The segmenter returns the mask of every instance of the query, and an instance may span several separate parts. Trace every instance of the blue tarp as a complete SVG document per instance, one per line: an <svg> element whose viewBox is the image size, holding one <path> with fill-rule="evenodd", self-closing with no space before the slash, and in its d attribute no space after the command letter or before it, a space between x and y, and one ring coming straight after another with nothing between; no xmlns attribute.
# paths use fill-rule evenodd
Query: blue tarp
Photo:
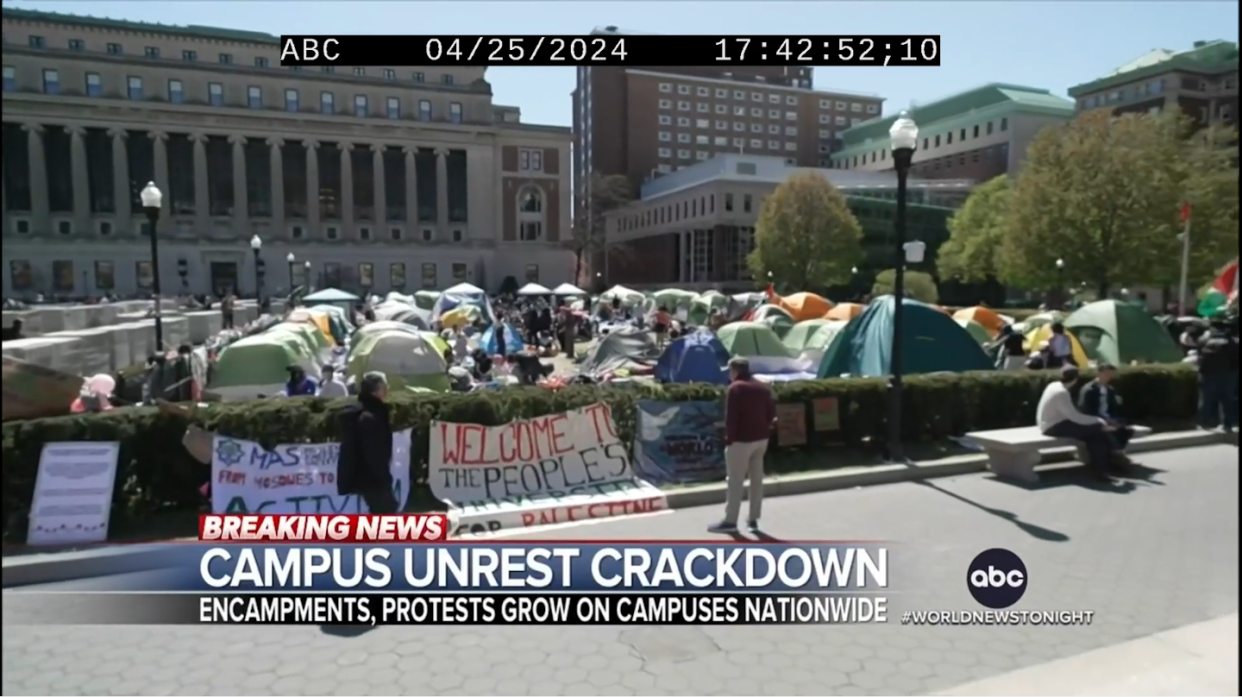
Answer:
<svg viewBox="0 0 1242 697"><path fill-rule="evenodd" d="M714 334L704 331L687 335L671 342L660 357L655 370L655 377L662 382L678 383L699 382L713 384L724 384L728 382L727 366L730 356L724 346Z"/></svg>
<svg viewBox="0 0 1242 697"><path fill-rule="evenodd" d="M512 355L523 351L525 347L524 341L513 326L505 324L505 355ZM496 324L487 328L480 339L480 347L489 355L496 355L500 353L499 349Z"/></svg>
<svg viewBox="0 0 1242 697"><path fill-rule="evenodd" d="M725 477L724 446L721 432L723 419L721 404L716 401L696 401L672 403L640 400L638 404L638 432L635 447L634 469L643 479L656 483L697 482L719 480Z"/></svg>

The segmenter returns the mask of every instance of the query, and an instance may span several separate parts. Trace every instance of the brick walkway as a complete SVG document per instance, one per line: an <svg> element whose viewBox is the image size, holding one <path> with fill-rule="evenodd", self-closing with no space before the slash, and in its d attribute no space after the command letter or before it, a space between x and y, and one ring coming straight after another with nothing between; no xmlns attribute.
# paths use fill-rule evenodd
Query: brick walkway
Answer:
<svg viewBox="0 0 1242 697"><path fill-rule="evenodd" d="M769 500L763 522L772 535L794 539L885 539L899 541L906 582L894 570L895 584L920 590L891 598L892 609L975 609L965 586L966 565L982 549L1005 546L1025 558L1031 581L1019 609L1094 609L1097 620L1091 627L986 628L883 625L836 627L377 629L352 636L333 635L316 628L84 627L13 626L21 611L6 592L3 646L3 694L194 694L617 695L640 694L926 694L1235 612L1238 608L1238 454L1235 447L1214 447L1141 456L1141 463L1161 471L1127 491L1095 491L1073 476L1046 475L1046 486L1033 492L978 476ZM714 508L562 530L546 536L561 539L696 539L720 511Z"/></svg>

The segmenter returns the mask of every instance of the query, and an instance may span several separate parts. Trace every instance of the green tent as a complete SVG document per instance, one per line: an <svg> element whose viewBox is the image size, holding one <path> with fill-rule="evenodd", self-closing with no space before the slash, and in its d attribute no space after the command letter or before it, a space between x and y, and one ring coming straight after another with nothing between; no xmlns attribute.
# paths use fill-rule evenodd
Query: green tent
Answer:
<svg viewBox="0 0 1242 697"><path fill-rule="evenodd" d="M903 301L903 324L902 365L904 375L994 369L993 364L975 338L951 317L935 307L908 298ZM828 349L820 366L819 378L846 376L879 377L891 374L892 336L896 305L891 295L876 299L838 334Z"/></svg>
<svg viewBox="0 0 1242 697"><path fill-rule="evenodd" d="M659 305L663 305L671 311L675 311L679 307L688 307L697 295L693 292L679 289L669 288L654 292L651 296Z"/></svg>
<svg viewBox="0 0 1242 697"><path fill-rule="evenodd" d="M413 295L413 304L418 308L424 310L432 310L440 297L440 293L436 291L420 290Z"/></svg>
<svg viewBox="0 0 1242 697"><path fill-rule="evenodd" d="M963 318L953 320L966 331L981 345L991 342L992 338L988 331L977 321L970 319Z"/></svg>
<svg viewBox="0 0 1242 697"><path fill-rule="evenodd" d="M794 327L794 321L789 312L782 308L774 305L763 305L756 309L752 317L753 321L760 322L772 329L780 337L784 336Z"/></svg>
<svg viewBox="0 0 1242 697"><path fill-rule="evenodd" d="M1021 322L1024 332L1028 332L1048 324L1052 324L1058 322L1063 322L1066 316L1064 313L1056 311L1046 311L1030 316Z"/></svg>
<svg viewBox="0 0 1242 697"><path fill-rule="evenodd" d="M284 384L288 379L288 367L295 365L317 372L316 357L312 355L308 342L291 332L271 331L238 340L221 351L216 361L208 389L244 387L268 387Z"/></svg>
<svg viewBox="0 0 1242 697"><path fill-rule="evenodd" d="M729 297L718 292L710 290L699 295L692 300L689 307L688 318L691 324L702 326L707 324L710 315L713 310L726 308L729 304Z"/></svg>
<svg viewBox="0 0 1242 697"><path fill-rule="evenodd" d="M793 355L772 330L765 324L758 322L736 322L723 326L718 333L718 337L731 356L756 357L793 357Z"/></svg>
<svg viewBox="0 0 1242 697"><path fill-rule="evenodd" d="M1088 304L1077 310L1065 320L1064 325L1077 337L1089 359L1119 365L1127 365L1133 363L1178 363L1183 359L1183 354L1170 335L1148 311L1131 303L1114 300L1104 300Z"/></svg>
<svg viewBox="0 0 1242 697"><path fill-rule="evenodd" d="M377 371L385 373L390 385L395 388L418 387L440 392L447 392L450 386L444 354L448 347L435 333L411 331L403 327L357 334L347 358L347 374L358 381L366 372Z"/></svg>
<svg viewBox="0 0 1242 697"><path fill-rule="evenodd" d="M805 351L825 351L835 337L848 323L843 321L819 319L812 319L794 324L790 330L782 339L786 347L795 354L799 354Z"/></svg>

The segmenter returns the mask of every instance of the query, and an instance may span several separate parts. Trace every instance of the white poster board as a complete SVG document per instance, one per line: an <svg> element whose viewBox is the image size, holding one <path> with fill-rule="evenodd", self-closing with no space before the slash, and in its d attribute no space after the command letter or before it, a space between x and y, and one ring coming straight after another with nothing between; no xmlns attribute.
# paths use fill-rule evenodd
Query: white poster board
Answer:
<svg viewBox="0 0 1242 697"><path fill-rule="evenodd" d="M56 545L101 542L107 539L120 444L116 442L56 442L45 444L42 449L30 514L27 541L29 545Z"/></svg>
<svg viewBox="0 0 1242 697"><path fill-rule="evenodd" d="M567 523L666 510L666 500L658 488L634 476L627 449L618 437L609 405L603 402L579 409L491 427L473 424L432 421L429 448L429 476L432 493L449 506L455 534L486 534L505 529Z"/></svg>
<svg viewBox="0 0 1242 697"><path fill-rule="evenodd" d="M358 514L367 512L365 503L356 495L339 496L336 480L340 444L336 443L279 445L269 450L254 442L216 435L212 446L212 508L214 513L313 514ZM401 511L409 496L411 428L393 434L392 457L389 464L394 484L393 489Z"/></svg>

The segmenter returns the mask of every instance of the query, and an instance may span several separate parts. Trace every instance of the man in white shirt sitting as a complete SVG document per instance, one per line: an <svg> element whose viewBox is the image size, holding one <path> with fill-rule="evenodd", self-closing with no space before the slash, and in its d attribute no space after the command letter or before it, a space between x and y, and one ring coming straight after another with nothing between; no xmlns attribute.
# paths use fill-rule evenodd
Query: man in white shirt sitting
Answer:
<svg viewBox="0 0 1242 697"><path fill-rule="evenodd" d="M317 396L325 398L336 398L348 396L349 392L345 383L332 365L328 364L323 366L322 371L322 378Z"/></svg>
<svg viewBox="0 0 1242 697"><path fill-rule="evenodd" d="M1037 422L1041 432L1050 437L1081 441L1085 445L1088 456L1088 466L1097 477L1107 480L1115 444L1110 434L1112 427L1105 419L1084 414L1076 408L1071 390L1079 380L1079 370L1070 364L1062 368L1060 381L1049 384L1044 391L1037 407Z"/></svg>

